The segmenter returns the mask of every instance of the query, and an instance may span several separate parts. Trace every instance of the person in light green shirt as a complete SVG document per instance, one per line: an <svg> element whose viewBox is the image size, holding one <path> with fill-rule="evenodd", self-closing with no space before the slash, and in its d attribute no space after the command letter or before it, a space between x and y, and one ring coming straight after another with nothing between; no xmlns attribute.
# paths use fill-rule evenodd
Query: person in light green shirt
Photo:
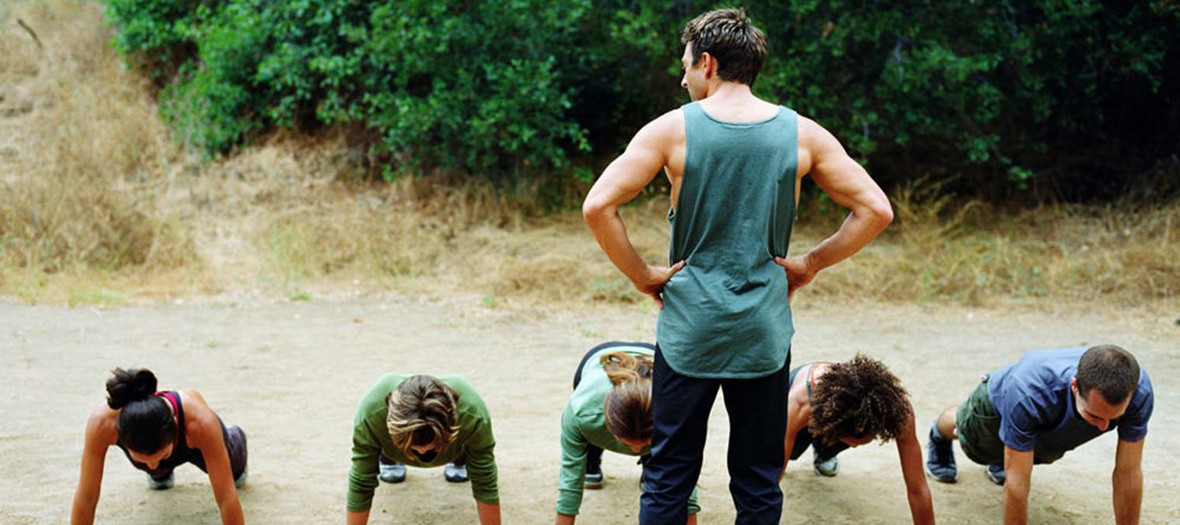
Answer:
<svg viewBox="0 0 1180 525"><path fill-rule="evenodd" d="M644 343L607 342L593 348L586 353L578 367L573 380L574 391L570 396L562 415L562 458L556 507L558 525L574 523L582 502L583 488L601 488L604 479L601 469L601 456L604 449L630 456L640 456L642 465L649 459L653 427L651 416L651 370L655 346ZM688 503L688 524L695 524L699 506L695 490Z"/></svg>
<svg viewBox="0 0 1180 525"><path fill-rule="evenodd" d="M378 484L379 457L384 457L404 465L419 467L442 466L464 456L481 525L500 525L500 515L497 469L493 452L495 444L490 417L483 401L475 390L463 377L450 375L436 377L424 375L387 374L381 376L360 402L354 421L352 459L346 503L348 525L362 525L367 523L374 491Z"/></svg>

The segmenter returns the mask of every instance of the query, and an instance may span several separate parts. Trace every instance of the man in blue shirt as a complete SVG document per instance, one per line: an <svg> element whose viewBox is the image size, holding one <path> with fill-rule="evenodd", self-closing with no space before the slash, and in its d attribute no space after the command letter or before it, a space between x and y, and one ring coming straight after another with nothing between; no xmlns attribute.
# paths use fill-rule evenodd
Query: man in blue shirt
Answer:
<svg viewBox="0 0 1180 525"><path fill-rule="evenodd" d="M1138 523L1142 496L1142 450L1154 402L1150 379L1130 353L1115 345L1101 345L1087 349L1080 347L1027 352L1017 363L1000 368L984 378L966 402L942 412L931 430L926 472L935 480L950 483L958 479L951 441L957 438L964 453L976 463L987 465L988 478L1004 487L1005 524L1026 523L1030 476L1033 465L1051 463L1078 446L1117 427L1119 437L1112 480L1116 523L1123 524Z"/></svg>

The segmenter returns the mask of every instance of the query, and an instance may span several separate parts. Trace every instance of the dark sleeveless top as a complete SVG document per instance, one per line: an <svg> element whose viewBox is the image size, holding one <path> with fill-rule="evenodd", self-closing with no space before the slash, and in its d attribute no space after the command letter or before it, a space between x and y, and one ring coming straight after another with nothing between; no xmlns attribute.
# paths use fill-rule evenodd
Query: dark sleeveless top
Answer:
<svg viewBox="0 0 1180 525"><path fill-rule="evenodd" d="M134 467L150 474L171 472L175 467L185 463L192 463L203 471L205 470L205 462L201 452L197 449L189 448L186 441L186 429L183 405L177 391L165 391L154 394L162 398L174 408L177 422L177 432L171 455L166 458L162 459L155 470L150 469L144 464L132 459L126 447L120 442L115 443L125 454Z"/></svg>

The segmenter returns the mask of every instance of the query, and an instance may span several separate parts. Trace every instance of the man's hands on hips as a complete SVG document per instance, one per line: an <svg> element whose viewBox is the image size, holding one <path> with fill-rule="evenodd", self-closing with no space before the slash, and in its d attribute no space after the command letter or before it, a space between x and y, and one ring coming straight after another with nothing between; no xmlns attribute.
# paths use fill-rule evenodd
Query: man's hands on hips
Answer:
<svg viewBox="0 0 1180 525"><path fill-rule="evenodd" d="M781 257L775 257L775 262L784 268L787 276L789 288L788 299L792 298L796 290L806 285L812 281L818 272L818 269L813 267L810 263L807 255L783 258Z"/></svg>
<svg viewBox="0 0 1180 525"><path fill-rule="evenodd" d="M681 261L671 266L647 266L646 272L638 279L632 282L638 290L652 298L660 309L664 308L661 295L664 288L673 275L685 267L686 261Z"/></svg>

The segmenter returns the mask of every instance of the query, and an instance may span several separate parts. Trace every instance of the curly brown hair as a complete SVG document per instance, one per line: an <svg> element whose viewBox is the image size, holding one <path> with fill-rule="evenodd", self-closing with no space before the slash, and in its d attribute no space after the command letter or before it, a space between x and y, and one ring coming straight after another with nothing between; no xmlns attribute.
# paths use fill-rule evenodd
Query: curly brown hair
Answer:
<svg viewBox="0 0 1180 525"><path fill-rule="evenodd" d="M812 412L808 427L810 433L825 444L833 444L843 438L863 438L871 436L886 442L899 436L912 410L906 390L902 387L900 381L882 362L857 353L852 359L846 362L832 364L824 374L818 378L813 391L811 407Z"/></svg>

